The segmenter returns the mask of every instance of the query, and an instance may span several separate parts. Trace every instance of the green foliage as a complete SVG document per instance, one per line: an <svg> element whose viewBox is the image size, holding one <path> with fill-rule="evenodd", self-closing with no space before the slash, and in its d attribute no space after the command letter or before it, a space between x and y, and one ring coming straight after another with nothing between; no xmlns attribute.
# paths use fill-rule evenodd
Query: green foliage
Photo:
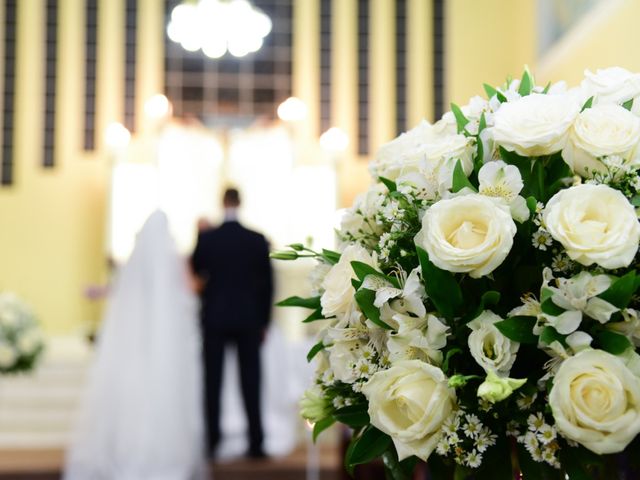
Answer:
<svg viewBox="0 0 640 480"><path fill-rule="evenodd" d="M597 334L596 338L597 342L602 349L614 355L618 355L623 353L626 349L634 347L626 336L607 330L603 330Z"/></svg>
<svg viewBox="0 0 640 480"><path fill-rule="evenodd" d="M380 312L378 308L374 306L375 296L375 291L362 288L356 292L355 299L358 305L366 317L371 321L380 327L386 329L391 330L393 328L380 319Z"/></svg>
<svg viewBox="0 0 640 480"><path fill-rule="evenodd" d="M519 85L518 92L521 96L525 96L529 95L532 91L534 86L534 81L527 67L524 72Z"/></svg>
<svg viewBox="0 0 640 480"><path fill-rule="evenodd" d="M320 302L320 296L304 298L297 296L292 296L275 304L276 306L289 307L293 306L296 307L300 307L310 309L316 309L321 307Z"/></svg>
<svg viewBox="0 0 640 480"><path fill-rule="evenodd" d="M418 246L417 251L422 271L422 277L424 280L426 293L439 311L445 318L450 319L454 317L461 309L464 303L462 292L460 286L451 272L445 271L438 268L430 261L427 252Z"/></svg>
<svg viewBox="0 0 640 480"><path fill-rule="evenodd" d="M455 104L451 102L451 110L456 120L457 128L457 133L461 133L465 131L465 128L469 121L464 114L460 108Z"/></svg>
<svg viewBox="0 0 640 480"><path fill-rule="evenodd" d="M391 180L388 179L383 177L378 177L379 180L386 186L389 191L389 192L393 192L397 191L397 187L396 183Z"/></svg>
<svg viewBox="0 0 640 480"><path fill-rule="evenodd" d="M537 344L538 337L533 334L533 328L536 323L536 317L520 316L514 316L498 322L495 325L500 332L508 338L517 342L528 344Z"/></svg>
<svg viewBox="0 0 640 480"><path fill-rule="evenodd" d="M611 285L605 292L601 293L598 297L621 309L626 308L629 304L633 295L637 289L636 274L635 270L631 270L623 276L614 281Z"/></svg>
<svg viewBox="0 0 640 480"><path fill-rule="evenodd" d="M471 183L464 172L460 160L457 160L453 173L452 188L452 192L455 193L465 188L469 188L469 189L477 193L477 190Z"/></svg>
<svg viewBox="0 0 640 480"><path fill-rule="evenodd" d="M353 467L357 465L367 463L382 455L392 444L390 437L371 425L367 425L360 433L353 435L351 442L347 450L345 458L345 465L349 471L353 471Z"/></svg>
<svg viewBox="0 0 640 480"><path fill-rule="evenodd" d="M581 109L581 112L592 107L594 98L592 95L584 104Z"/></svg>
<svg viewBox="0 0 640 480"><path fill-rule="evenodd" d="M352 405L340 408L334 412L333 417L338 421L353 428L363 427L369 424L370 420L367 410L367 403L362 404Z"/></svg>
<svg viewBox="0 0 640 480"><path fill-rule="evenodd" d="M313 427L312 438L314 443L322 432L332 426L336 421L331 415L315 423Z"/></svg>
<svg viewBox="0 0 640 480"><path fill-rule="evenodd" d="M307 361L310 362L317 354L318 353L324 349L325 347L324 343L321 341L317 343L310 349L310 350L307 355Z"/></svg>

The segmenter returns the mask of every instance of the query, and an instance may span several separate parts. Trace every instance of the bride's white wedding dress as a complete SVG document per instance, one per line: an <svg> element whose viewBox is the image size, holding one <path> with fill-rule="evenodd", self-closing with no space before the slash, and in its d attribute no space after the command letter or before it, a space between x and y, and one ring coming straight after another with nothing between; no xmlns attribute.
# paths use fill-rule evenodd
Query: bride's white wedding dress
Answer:
<svg viewBox="0 0 640 480"><path fill-rule="evenodd" d="M162 212L154 212L136 238L136 244L130 259L119 271L111 295L99 339L95 364L90 376L87 394L82 406L78 428L68 452L64 479L69 480L190 480L204 477L203 445L204 435L202 404L201 344L198 327L197 300L190 290L184 261L180 258L168 229L167 219Z"/></svg>

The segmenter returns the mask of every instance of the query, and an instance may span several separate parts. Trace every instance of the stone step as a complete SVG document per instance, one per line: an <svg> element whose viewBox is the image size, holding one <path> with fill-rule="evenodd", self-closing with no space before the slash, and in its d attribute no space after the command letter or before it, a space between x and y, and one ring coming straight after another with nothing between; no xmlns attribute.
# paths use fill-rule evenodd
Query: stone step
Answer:
<svg viewBox="0 0 640 480"><path fill-rule="evenodd" d="M34 388L34 385L24 385L16 385L11 388L7 388L0 390L0 412L9 410L12 411L21 411L35 409L53 410L60 409L76 409L81 397L83 393L83 385L65 386L53 385L46 389Z"/></svg>
<svg viewBox="0 0 640 480"><path fill-rule="evenodd" d="M303 449L298 449L288 456L263 460L250 460L240 459L232 461L211 464L211 480L302 480L307 478L307 452ZM4 450L0 449L0 480L56 480L60 478L64 459L64 453L61 449L41 450ZM317 480L342 480L341 471L340 452L335 448L322 450L319 459ZM359 477L363 479L368 477Z"/></svg>
<svg viewBox="0 0 640 480"><path fill-rule="evenodd" d="M72 410L64 411L55 411L37 410L29 411L0 411L0 432L8 434L22 432L30 432L39 433L44 432L69 432L75 422L76 412Z"/></svg>
<svg viewBox="0 0 640 480"><path fill-rule="evenodd" d="M0 431L0 450L13 450L30 451L36 449L61 449L67 446L72 435L68 432L6 432Z"/></svg>

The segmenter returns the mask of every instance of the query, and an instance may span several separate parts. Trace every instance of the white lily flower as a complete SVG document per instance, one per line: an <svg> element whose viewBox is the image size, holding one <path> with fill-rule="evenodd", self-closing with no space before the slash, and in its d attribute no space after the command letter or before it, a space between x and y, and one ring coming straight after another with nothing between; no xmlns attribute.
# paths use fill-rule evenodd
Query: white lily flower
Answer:
<svg viewBox="0 0 640 480"><path fill-rule="evenodd" d="M479 188L479 193L490 197L502 199L509 207L513 218L520 222L526 221L529 217L530 212L526 204L526 200L519 194L524 185L521 175L517 167L507 164L501 160L497 160L486 163L478 172Z"/></svg>

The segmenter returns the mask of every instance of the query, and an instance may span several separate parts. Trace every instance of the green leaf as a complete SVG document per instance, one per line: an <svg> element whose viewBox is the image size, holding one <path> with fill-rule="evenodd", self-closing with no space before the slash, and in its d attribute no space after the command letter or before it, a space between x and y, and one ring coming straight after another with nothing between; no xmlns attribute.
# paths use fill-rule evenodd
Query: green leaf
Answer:
<svg viewBox="0 0 640 480"><path fill-rule="evenodd" d="M420 247L416 247L422 271L422 275L425 285L425 289L427 294L440 313L446 318L451 319L460 310L464 303L461 288L452 273L438 268L430 261L427 252Z"/></svg>
<svg viewBox="0 0 640 480"><path fill-rule="evenodd" d="M534 84L533 79L528 69L525 69L519 85L518 92L522 96L526 96L530 94L533 88Z"/></svg>
<svg viewBox="0 0 640 480"><path fill-rule="evenodd" d="M543 303L552 297L554 293L550 288L545 287L541 289L541 297L540 302Z"/></svg>
<svg viewBox="0 0 640 480"><path fill-rule="evenodd" d="M307 359L309 363L320 351L322 351L325 347L325 346L321 340L320 342L316 343L310 350L307 355Z"/></svg>
<svg viewBox="0 0 640 480"><path fill-rule="evenodd" d="M449 368L449 363L451 358L458 353L462 353L462 349L455 347L446 352L445 358L442 365L442 371L446 373L448 373L447 372Z"/></svg>
<svg viewBox="0 0 640 480"><path fill-rule="evenodd" d="M378 177L379 180L386 186L389 191L390 192L394 192L397 190L397 186L395 182L384 177Z"/></svg>
<svg viewBox="0 0 640 480"><path fill-rule="evenodd" d="M502 103L506 102L507 100L506 96L501 92L499 90L496 92L496 96L499 102Z"/></svg>
<svg viewBox="0 0 640 480"><path fill-rule="evenodd" d="M532 216L535 215L537 207L537 201L535 197L531 196L530 196L526 198L526 203L529 210Z"/></svg>
<svg viewBox="0 0 640 480"><path fill-rule="evenodd" d="M458 160L455 165L453 173L452 188L452 192L455 193L461 190L466 187L470 189L475 192L477 192L477 190L471 183L464 172L462 165L460 160Z"/></svg>
<svg viewBox="0 0 640 480"><path fill-rule="evenodd" d="M399 283L397 279L393 277L388 276L378 271L373 267L363 262L356 261L352 261L351 265L354 272L362 283L367 276L371 275L379 277L388 282L395 287L399 289Z"/></svg>
<svg viewBox="0 0 640 480"><path fill-rule="evenodd" d="M391 438L371 425L369 425L363 430L361 434L356 437L352 448L348 449L345 461L346 465L351 466L367 463L380 456L391 446Z"/></svg>
<svg viewBox="0 0 640 480"><path fill-rule="evenodd" d="M492 86L488 84L484 83L483 86L488 98L489 99L490 99L498 93L497 89Z"/></svg>
<svg viewBox="0 0 640 480"><path fill-rule="evenodd" d="M361 404L359 405L352 405L341 408L335 411L333 416L336 420L353 428L366 426L371 422L367 410L367 404Z"/></svg>
<svg viewBox="0 0 640 480"><path fill-rule="evenodd" d="M536 317L520 316L514 316L498 322L494 324L499 331L508 338L517 342L528 344L537 344L538 338L532 331L536 323Z"/></svg>
<svg viewBox="0 0 640 480"><path fill-rule="evenodd" d="M378 308L373 305L375 298L375 291L362 288L355 293L355 300L366 317L374 323L384 329L392 330L393 328L380 319L380 312Z"/></svg>
<svg viewBox="0 0 640 480"><path fill-rule="evenodd" d="M479 135L486 127L487 126L486 119L484 111L483 111L479 120L478 135L479 138Z"/></svg>
<svg viewBox="0 0 640 480"><path fill-rule="evenodd" d="M544 89L543 88L542 94L548 94L549 91L551 86L551 82L548 82Z"/></svg>
<svg viewBox="0 0 640 480"><path fill-rule="evenodd" d="M603 330L595 336L600 346L603 350L615 355L619 355L632 346L632 344L626 336L607 330Z"/></svg>
<svg viewBox="0 0 640 480"><path fill-rule="evenodd" d="M397 455L394 449L389 449L384 452L382 456L387 478L387 480L407 480L413 477L413 473L418 459L414 456L407 458L402 461L398 461Z"/></svg>
<svg viewBox="0 0 640 480"><path fill-rule="evenodd" d="M592 107L594 98L592 95L584 104L581 109L581 112Z"/></svg>
<svg viewBox="0 0 640 480"><path fill-rule="evenodd" d="M636 207L640 207L640 195L635 194L631 200L632 205Z"/></svg>
<svg viewBox="0 0 640 480"><path fill-rule="evenodd" d="M628 271L628 273L614 281L606 291L598 295L598 297L621 309L626 308L630 302L633 295L636 289L636 275L635 270Z"/></svg>
<svg viewBox="0 0 640 480"><path fill-rule="evenodd" d="M304 323L310 323L314 321L327 319L325 318L322 312L322 308L319 308L315 310L301 322Z"/></svg>
<svg viewBox="0 0 640 480"><path fill-rule="evenodd" d="M464 131L465 127L469 122L469 121L464 114L460 108L455 104L451 102L451 110L456 120L457 126L457 133L461 133Z"/></svg>
<svg viewBox="0 0 640 480"><path fill-rule="evenodd" d="M318 436L325 430L334 424L336 420L330 416L316 422L313 427L312 437L314 444L316 441Z"/></svg>
<svg viewBox="0 0 640 480"><path fill-rule="evenodd" d="M335 265L340 260L341 254L337 252L325 249L323 249L322 252L322 256L326 261L332 265Z"/></svg>
<svg viewBox="0 0 640 480"><path fill-rule="evenodd" d="M634 100L633 98L627 101L622 104L622 107L630 111L633 105Z"/></svg>
<svg viewBox="0 0 640 480"><path fill-rule="evenodd" d="M541 308L542 312L548 315L554 316L558 316L566 312L564 309L556 305L553 301L549 299L541 304Z"/></svg>
<svg viewBox="0 0 640 480"><path fill-rule="evenodd" d="M565 340L566 336L559 333L557 331L554 327L546 326L543 330L539 338L542 343L549 345L555 341L557 341L561 344L566 347L567 345Z"/></svg>
<svg viewBox="0 0 640 480"><path fill-rule="evenodd" d="M276 303L276 306L289 307L291 306L300 307L311 309L315 309L320 308L320 296L312 297L308 298L304 298L297 296L293 296L286 299Z"/></svg>

